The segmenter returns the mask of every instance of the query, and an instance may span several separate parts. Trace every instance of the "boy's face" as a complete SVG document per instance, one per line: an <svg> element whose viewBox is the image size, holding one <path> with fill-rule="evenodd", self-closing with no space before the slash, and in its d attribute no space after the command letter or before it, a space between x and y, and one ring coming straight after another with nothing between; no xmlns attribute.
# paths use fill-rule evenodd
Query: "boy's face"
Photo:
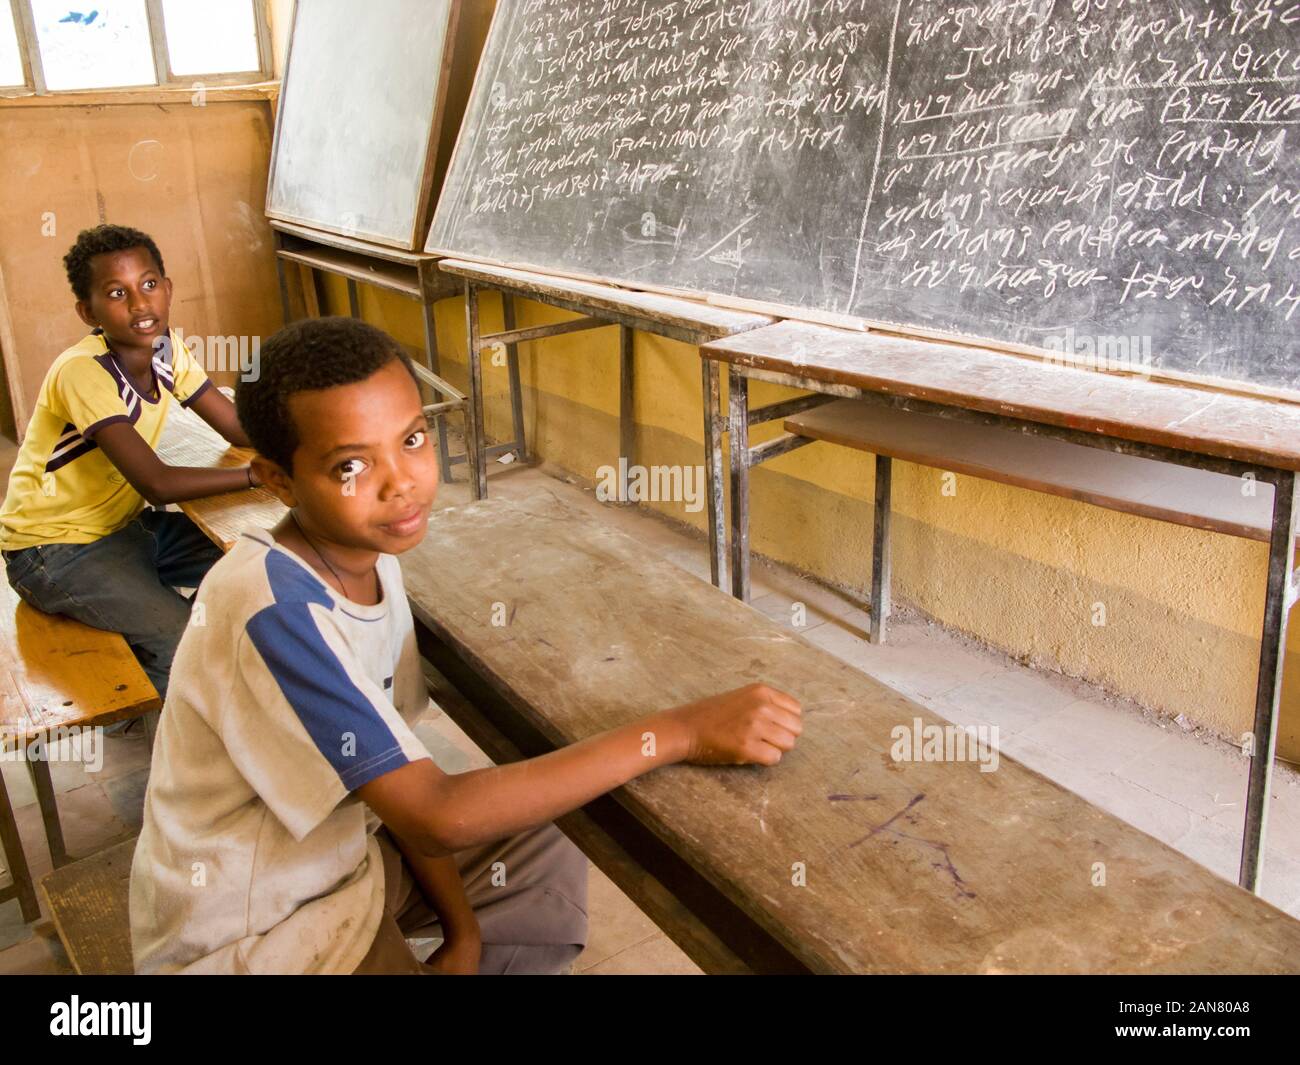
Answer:
<svg viewBox="0 0 1300 1065"><path fill-rule="evenodd" d="M172 288L171 280L164 277L149 251L142 246L95 256L90 259L91 279L89 298L76 304L77 313L87 325L102 328L110 345L116 348L153 350L157 342L167 334Z"/></svg>
<svg viewBox="0 0 1300 1065"><path fill-rule="evenodd" d="M287 505L297 507L298 518L311 535L339 547L396 554L416 546L425 534L428 514L438 486L438 467L426 424L419 391L405 365L395 359L361 382L291 395L287 403L301 442L293 456L292 476L263 458L256 460L261 478Z"/></svg>

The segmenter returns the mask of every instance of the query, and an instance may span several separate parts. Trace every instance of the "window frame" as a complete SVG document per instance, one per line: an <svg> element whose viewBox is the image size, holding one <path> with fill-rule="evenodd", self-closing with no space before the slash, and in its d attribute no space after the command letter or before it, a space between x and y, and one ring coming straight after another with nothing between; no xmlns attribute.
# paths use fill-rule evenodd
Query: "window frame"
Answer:
<svg viewBox="0 0 1300 1065"><path fill-rule="evenodd" d="M204 87L250 85L273 80L268 0L250 0L253 10L257 54L259 67L255 70L196 75L175 75L171 69L162 0L144 0L156 81L139 85L50 90L46 84L31 0L1 0L11 7L25 82L21 85L0 86L0 99L31 96L56 97L92 93L134 93L142 91L170 89L193 89L197 84Z"/></svg>

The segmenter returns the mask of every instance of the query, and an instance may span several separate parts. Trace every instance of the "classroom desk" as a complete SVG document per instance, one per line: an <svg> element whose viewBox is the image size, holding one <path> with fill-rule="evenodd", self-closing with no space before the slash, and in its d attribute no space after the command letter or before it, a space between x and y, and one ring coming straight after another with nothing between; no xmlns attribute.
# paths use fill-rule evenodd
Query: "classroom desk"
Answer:
<svg viewBox="0 0 1300 1065"><path fill-rule="evenodd" d="M730 555L732 595L749 598L749 467L810 442L789 432L751 449L748 442L749 424L783 418L798 405L811 406L830 397L850 398L952 420L986 425L1243 478L1274 486L1269 563L1240 876L1241 885L1257 891L1275 744L1287 615L1298 594L1292 562L1297 524L1297 472L1300 468L1300 405L1046 364L1028 358L970 347L878 333L856 332L790 321L710 343L700 350L706 365L729 367L729 415L722 415L715 371L712 390L706 384L705 409L714 412L708 454L719 454L721 432L730 431ZM749 410L748 380L766 381L813 392L812 396ZM887 476L877 478L876 543L879 552L889 503ZM721 553L720 521L710 509L713 554ZM721 509L721 499L710 495L710 507Z"/></svg>
<svg viewBox="0 0 1300 1065"><path fill-rule="evenodd" d="M462 279L466 298L467 328L470 375L470 406L466 424L472 426L472 440L467 440L467 449L480 455L474 498L486 498L486 456L512 450L522 459L527 457L516 345L521 342L614 325L620 328L620 429L619 454L626 466L633 462L635 421L633 407L633 330L637 330L697 345L771 324L775 320L764 315L721 308L699 301L630 290L598 283L449 258L437 263L440 274ZM513 440L488 448L483 431L481 352L497 345L506 347L511 389ZM515 297L555 306L584 316L570 321L520 329L515 328ZM480 328L479 294L483 289L501 293L504 331L485 335ZM707 464L710 494L721 491L720 481L714 481L715 462ZM710 411L705 407L706 439Z"/></svg>
<svg viewBox="0 0 1300 1065"><path fill-rule="evenodd" d="M893 761L893 728L945 724L925 708L777 625L756 611L558 500L535 498L449 507L434 514L425 541L401 559L425 656L467 696L462 707L444 707L471 736L497 733L530 757L658 710L761 679L800 698L806 727L797 747L776 769L672 767L642 777L587 807L636 851L647 840L661 849L646 871L665 880L683 905L753 971L989 973L1040 972L1234 973L1300 971L1300 922L1004 755L991 773L971 761ZM671 926L667 930L695 957L699 939Z"/></svg>
<svg viewBox="0 0 1300 1065"><path fill-rule="evenodd" d="M259 487L186 501L179 506L211 539L225 550L229 550L245 530L252 528L271 528L284 516L286 508L267 488ZM170 465L218 468L246 466L254 455L252 450L234 447L192 412L174 409L167 419L158 449L159 456Z"/></svg>

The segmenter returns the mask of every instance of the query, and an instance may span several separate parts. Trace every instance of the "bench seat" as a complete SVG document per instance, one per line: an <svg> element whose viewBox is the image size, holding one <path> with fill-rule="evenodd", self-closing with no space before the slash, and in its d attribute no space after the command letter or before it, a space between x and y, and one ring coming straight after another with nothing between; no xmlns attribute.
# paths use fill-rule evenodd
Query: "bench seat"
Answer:
<svg viewBox="0 0 1300 1065"><path fill-rule="evenodd" d="M0 750L10 750L41 742L56 729L94 728L140 716L161 707L159 695L121 635L96 629L66 617L46 614L23 603L9 584L0 576ZM34 887L7 792L0 777L0 840L13 883L0 889L0 903L17 897L25 921L34 921L40 916ZM54 866L68 863L49 765L45 759L28 760Z"/></svg>
<svg viewBox="0 0 1300 1065"><path fill-rule="evenodd" d="M133 838L54 871L42 879L41 889L63 946L76 972L81 975L132 975L134 971L129 919L129 878L137 839Z"/></svg>

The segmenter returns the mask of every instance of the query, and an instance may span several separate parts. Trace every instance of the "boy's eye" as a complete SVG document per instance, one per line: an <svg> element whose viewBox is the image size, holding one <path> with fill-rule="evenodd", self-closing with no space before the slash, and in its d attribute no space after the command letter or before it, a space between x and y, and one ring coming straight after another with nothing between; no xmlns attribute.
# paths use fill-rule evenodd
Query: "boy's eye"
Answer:
<svg viewBox="0 0 1300 1065"><path fill-rule="evenodd" d="M110 299L114 299L118 298L124 294L124 290L120 288L115 288L109 291L108 296Z"/></svg>
<svg viewBox="0 0 1300 1065"><path fill-rule="evenodd" d="M157 281L152 279L144 282L143 287L147 290L151 291L157 287Z"/></svg>
<svg viewBox="0 0 1300 1065"><path fill-rule="evenodd" d="M356 458L345 460L336 466L335 471L339 478L345 480L357 477L365 470L366 466L363 460Z"/></svg>
<svg viewBox="0 0 1300 1065"><path fill-rule="evenodd" d="M416 430L406 439L405 444L406 447L413 450L423 446L427 438L427 432L424 430Z"/></svg>

